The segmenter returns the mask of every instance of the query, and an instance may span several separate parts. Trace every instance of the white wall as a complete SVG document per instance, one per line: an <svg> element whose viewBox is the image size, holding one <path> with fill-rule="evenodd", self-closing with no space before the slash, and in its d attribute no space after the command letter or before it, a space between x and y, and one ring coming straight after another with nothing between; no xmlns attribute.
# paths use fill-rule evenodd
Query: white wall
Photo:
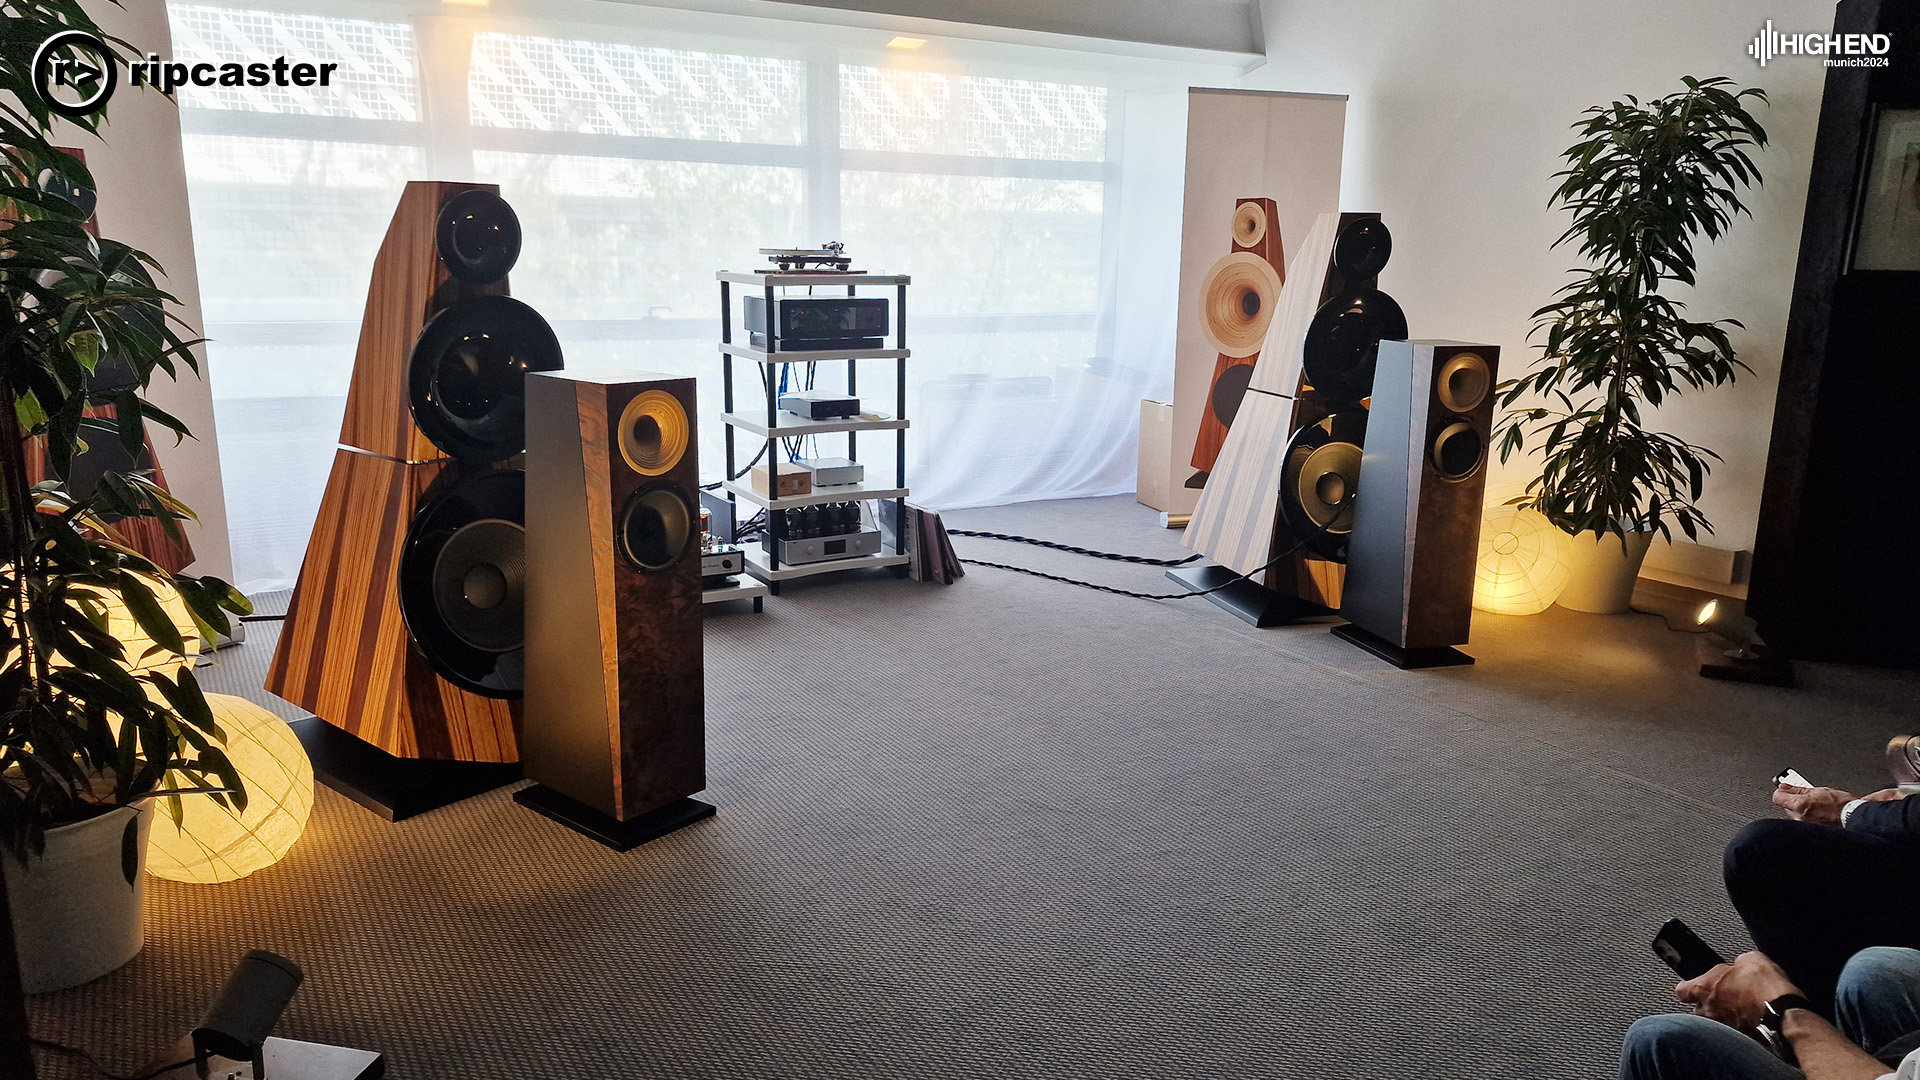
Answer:
<svg viewBox="0 0 1920 1080"><path fill-rule="evenodd" d="M102 234L155 256L167 273L157 284L180 300L176 313L187 323L189 338L198 336L203 320L189 216L179 114L172 102L150 88L129 88L123 69L120 86L108 106L109 121L97 139L74 127L63 133L62 143L84 149L98 188L97 216ZM182 368L180 382L170 382L160 373L147 395L153 403L182 420L197 437L175 446L164 429L153 428L156 454L171 491L196 511L200 521L184 525L197 559L187 572L232 578L232 564L210 386L205 379L205 350L196 347L203 377ZM172 53L164 0L124 0L124 7L96 0L86 7L109 34L126 40L140 52Z"/></svg>
<svg viewBox="0 0 1920 1080"><path fill-rule="evenodd" d="M1691 0L1486 0L1471 4L1416 0L1263 0L1269 62L1241 82L1247 86L1350 95L1342 209L1382 212L1395 237L1395 253L1380 282L1406 309L1413 335L1491 342L1503 346L1502 375L1514 375L1539 354L1525 347L1533 311L1549 301L1577 254L1549 248L1568 216L1544 209L1573 123L1584 108L1630 93L1645 99L1680 89L1679 77L1725 75L1767 89L1773 104L1759 113L1774 143L1758 162L1766 184L1748 200L1755 216L1737 221L1731 236L1701 254L1700 291L1687 299L1694 318L1738 318L1746 327L1732 334L1738 355L1756 370L1734 386L1690 395L1661 410L1654 424L1722 454L1701 505L1717 529L1707 544L1741 550L1752 546L1824 70L1818 58L1779 57L1763 71L1744 51L1765 17L1784 30L1812 31L1832 27L1832 0L1782 0L1765 8ZM1489 502L1505 500L1527 481L1527 467L1518 461L1491 475Z"/></svg>

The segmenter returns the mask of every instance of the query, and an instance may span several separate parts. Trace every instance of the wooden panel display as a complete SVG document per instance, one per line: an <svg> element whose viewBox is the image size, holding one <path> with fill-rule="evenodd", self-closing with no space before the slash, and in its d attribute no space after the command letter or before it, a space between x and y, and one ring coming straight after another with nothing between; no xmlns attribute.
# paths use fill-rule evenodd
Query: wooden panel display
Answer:
<svg viewBox="0 0 1920 1080"><path fill-rule="evenodd" d="M396 757L481 762L518 761L519 703L481 697L437 677L424 656L411 645L397 599L401 548L411 519L429 485L455 465L447 460L412 464L341 448L337 454L265 686L269 691Z"/></svg>
<svg viewBox="0 0 1920 1080"><path fill-rule="evenodd" d="M508 295L507 278L487 285L468 284L453 276L439 256L434 241L439 210L452 196L474 189L498 192L498 185L426 181L407 183L374 263L340 437L340 444L411 462L447 457L415 424L408 404L407 361L425 323L435 314L459 300L475 295Z"/></svg>

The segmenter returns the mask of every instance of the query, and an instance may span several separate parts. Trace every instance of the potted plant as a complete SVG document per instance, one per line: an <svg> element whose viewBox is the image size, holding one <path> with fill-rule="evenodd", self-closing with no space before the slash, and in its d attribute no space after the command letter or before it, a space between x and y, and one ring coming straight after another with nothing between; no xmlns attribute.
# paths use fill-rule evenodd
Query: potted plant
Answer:
<svg viewBox="0 0 1920 1080"><path fill-rule="evenodd" d="M1681 392L1731 382L1746 365L1735 357L1726 328L1742 325L1733 319L1692 322L1670 287L1695 285L1695 239L1716 240L1745 208L1738 192L1761 181L1748 149L1765 147L1768 137L1747 106L1767 99L1761 89L1732 90L1726 78L1682 79L1686 89L1643 104L1633 96L1587 110L1550 203L1573 210L1573 222L1552 246L1575 243L1589 266L1574 269L1554 302L1535 312L1534 341L1544 333L1543 354L1528 375L1502 383L1500 403L1507 411L1497 436L1503 462L1533 442L1543 454L1541 471L1510 504L1536 509L1574 538L1573 578L1558 602L1581 611L1624 611L1653 534L1669 538L1674 524L1691 540L1712 527L1696 506L1716 453L1670 434L1649 430L1643 413ZM1514 409L1523 397L1547 403Z"/></svg>
<svg viewBox="0 0 1920 1080"><path fill-rule="evenodd" d="M189 663L146 663L148 650L183 654L187 637L162 605L177 595L199 635L229 632L228 614L251 610L242 596L216 578L172 577L123 542L107 517L157 519L172 536L191 512L144 475L107 473L93 491L65 491L57 479L33 484L26 441L37 437L51 474L66 475L74 455L93 440L116 439L137 456L149 422L185 437L184 425L140 396L154 378L196 363L166 308L173 298L153 286L154 259L123 244L89 235L93 179L82 162L51 143L55 117L32 89L30 65L40 43L57 31L75 29L106 37L77 4L62 0L6 0L0 40L0 292L6 312L0 323L0 858L13 941L28 992L84 982L126 962L140 946L138 869L150 806L192 793L241 802L245 798ZM120 380L92 380L103 362L124 366ZM72 124L97 135L100 114Z"/></svg>

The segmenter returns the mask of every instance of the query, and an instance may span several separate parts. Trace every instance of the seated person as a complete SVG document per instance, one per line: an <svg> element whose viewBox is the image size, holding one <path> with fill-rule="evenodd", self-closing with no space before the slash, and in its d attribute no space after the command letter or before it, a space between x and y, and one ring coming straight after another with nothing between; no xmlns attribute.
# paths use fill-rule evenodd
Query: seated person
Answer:
<svg viewBox="0 0 1920 1080"><path fill-rule="evenodd" d="M1620 1078L1629 1080L1920 1080L1920 950L1879 947L1863 950L1848 960L1839 978L1835 1006L1837 1027L1815 1012L1788 975L1762 953L1752 951L1676 987L1676 996L1695 1007L1695 1015L1647 1016L1631 1026L1623 1042ZM1751 1033L1763 1022L1774 1027L1795 1063L1790 1064Z"/></svg>
<svg viewBox="0 0 1920 1080"><path fill-rule="evenodd" d="M1913 918L1906 899L1920 894L1920 799L1905 798L1905 789L1885 789L1860 798L1832 788L1780 785L1772 798L1794 820L1766 819L1751 823L1734 837L1725 851L1725 878L1728 896L1746 924L1757 949L1773 959L1825 1015L1830 1015L1836 983L1849 958L1868 946L1887 945L1920 948L1920 919Z"/></svg>

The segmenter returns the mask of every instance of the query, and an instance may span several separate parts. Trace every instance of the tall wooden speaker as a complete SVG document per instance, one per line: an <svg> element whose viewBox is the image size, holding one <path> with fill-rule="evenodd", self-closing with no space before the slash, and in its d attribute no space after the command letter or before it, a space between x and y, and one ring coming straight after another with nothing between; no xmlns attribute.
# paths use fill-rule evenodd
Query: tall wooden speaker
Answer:
<svg viewBox="0 0 1920 1080"><path fill-rule="evenodd" d="M524 477L516 462L525 445L523 381L527 372L560 368L558 339L536 311L508 297L506 276L522 245L518 220L493 185L415 182L407 184L376 259L335 460L265 686L271 692L314 713L316 719L297 726L321 779L393 821L517 779L525 604Z"/></svg>
<svg viewBox="0 0 1920 1080"><path fill-rule="evenodd" d="M1468 642L1499 347L1458 342L1386 340L1379 342L1367 437L1361 458L1340 614L1350 621L1333 632L1403 668L1468 664L1473 659L1453 646Z"/></svg>
<svg viewBox="0 0 1920 1080"><path fill-rule="evenodd" d="M538 783L515 794L516 801L621 851L714 813L714 807L687 797L705 788L704 670L695 379L616 371L537 374L528 378L527 688L522 767Z"/></svg>
<svg viewBox="0 0 1920 1080"><path fill-rule="evenodd" d="M1191 462L1197 472L1184 486L1203 488L1250 382L1277 305L1285 277L1284 252L1275 200L1264 198L1238 199L1232 219L1232 251L1207 271L1198 298L1201 331L1219 352Z"/></svg>

